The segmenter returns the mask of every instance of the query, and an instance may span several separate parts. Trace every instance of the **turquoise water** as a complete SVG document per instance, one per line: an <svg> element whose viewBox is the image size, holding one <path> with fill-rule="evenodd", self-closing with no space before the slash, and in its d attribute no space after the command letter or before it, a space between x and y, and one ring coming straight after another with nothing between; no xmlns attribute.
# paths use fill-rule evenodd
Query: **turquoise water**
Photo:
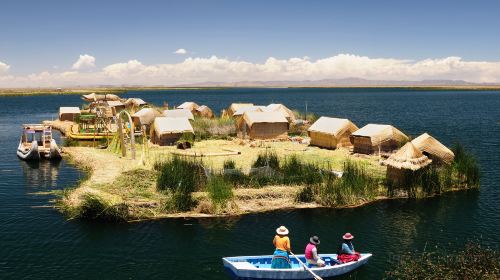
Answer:
<svg viewBox="0 0 500 280"><path fill-rule="evenodd" d="M147 101L160 105L165 101L172 105L188 100L208 105L218 112L232 102L252 102L259 104L278 102L304 111L306 102L308 110L318 114L349 118L360 127L369 122L389 123L414 136L426 131L449 146L459 140L478 157L482 171L481 190L455 193L420 201L387 201L374 203L357 209L310 209L272 212L231 218L207 219L177 219L128 224L106 224L67 220L55 210L49 207L51 197L33 193L64 188L73 185L85 175L67 163L30 165L18 160L15 153L20 134L20 124L56 118L58 107L80 105L84 102L76 96L1 97L0 124L0 279L38 278L113 279L133 278L194 279L227 279L220 258L226 256L272 254L272 240L275 228L284 223L290 230L293 251L300 254L310 235L315 234L321 237L320 252L334 252L341 235L347 231L354 233L356 249L375 254L370 263L351 276L357 279L379 279L391 265L396 263L399 252L425 249L462 247L466 240L477 239L497 248L500 244L500 208L500 92L476 91L419 91L395 89L229 89L223 90L133 92L124 96L139 96Z"/></svg>

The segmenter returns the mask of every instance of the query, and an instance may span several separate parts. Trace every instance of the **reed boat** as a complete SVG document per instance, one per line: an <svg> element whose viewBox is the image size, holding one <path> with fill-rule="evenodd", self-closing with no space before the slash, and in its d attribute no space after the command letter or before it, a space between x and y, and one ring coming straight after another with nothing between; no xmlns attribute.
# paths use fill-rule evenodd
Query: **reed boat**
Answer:
<svg viewBox="0 0 500 280"><path fill-rule="evenodd" d="M17 156L21 159L26 160L30 160L49 159L49 160L61 158L61 151L56 142L52 136L52 128L50 125L36 124L23 124L23 133L21 137L17 151Z"/></svg>
<svg viewBox="0 0 500 280"><path fill-rule="evenodd" d="M223 264L225 269L230 273L233 278L240 279L314 279L311 273L298 262L298 260L290 256L292 269L271 269L272 254L264 256L250 256L228 257L223 258ZM372 256L370 253L363 253L358 261L341 264L336 264L337 254L321 254L320 257L326 262L326 266L310 268L315 274L323 278L336 276L348 273L367 263ZM295 255L304 263L306 263L304 255Z"/></svg>

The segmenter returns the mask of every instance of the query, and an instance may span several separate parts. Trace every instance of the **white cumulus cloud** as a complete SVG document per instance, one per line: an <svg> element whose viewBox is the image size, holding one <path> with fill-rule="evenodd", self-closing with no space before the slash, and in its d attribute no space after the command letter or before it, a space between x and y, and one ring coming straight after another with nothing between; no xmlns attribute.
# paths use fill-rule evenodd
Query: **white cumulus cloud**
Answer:
<svg viewBox="0 0 500 280"><path fill-rule="evenodd" d="M90 72L79 71L80 67L76 67L73 71L52 73L48 72L37 73L24 76L0 75L0 87L53 86L120 85L163 85L170 86L211 81L216 82L261 81L294 81L351 78L359 78L375 80L407 80L411 81L428 80L462 80L470 82L479 82L500 83L500 61L468 61L458 57L432 58L420 60L385 58L374 58L350 54L339 54L332 56L313 60L308 57L281 59L270 57L262 63L229 59L214 56L208 57L189 57L178 63L152 64L144 64L138 60L134 60L108 65L101 69ZM81 56L79 61L85 61ZM94 60L89 64L94 65Z"/></svg>
<svg viewBox="0 0 500 280"><path fill-rule="evenodd" d="M11 66L7 64L0 61L0 74L6 73L9 69L10 67Z"/></svg>
<svg viewBox="0 0 500 280"><path fill-rule="evenodd" d="M85 55L80 55L78 60L72 65L72 69L75 70L83 70L90 69L94 67L95 67L95 57L92 56L87 54L83 54Z"/></svg>
<svg viewBox="0 0 500 280"><path fill-rule="evenodd" d="M182 48L177 49L174 53L176 54L183 55L184 55L188 53L186 49Z"/></svg>

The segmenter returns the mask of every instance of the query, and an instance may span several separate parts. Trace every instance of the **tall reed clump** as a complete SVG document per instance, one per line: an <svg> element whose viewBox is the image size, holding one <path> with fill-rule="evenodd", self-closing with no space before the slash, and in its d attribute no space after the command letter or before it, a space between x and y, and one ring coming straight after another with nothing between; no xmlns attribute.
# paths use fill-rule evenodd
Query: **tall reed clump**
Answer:
<svg viewBox="0 0 500 280"><path fill-rule="evenodd" d="M282 165L280 168L283 178L281 183L288 185L297 184L302 184L311 185L321 183L322 179L321 169L317 165L310 163L305 163L300 159L298 155L294 154L284 160Z"/></svg>
<svg viewBox="0 0 500 280"><path fill-rule="evenodd" d="M226 208L228 203L233 197L232 187L230 183L226 181L224 177L220 175L212 175L208 181L206 187L206 191L207 191L212 202L214 208L214 212L217 213L223 212Z"/></svg>
<svg viewBox="0 0 500 280"><path fill-rule="evenodd" d="M128 212L128 205L124 203L117 204L113 204L105 199L97 195L89 193L87 193L83 196L82 201L71 218L75 218L87 220L108 221L126 221L129 215Z"/></svg>
<svg viewBox="0 0 500 280"><path fill-rule="evenodd" d="M247 186L249 183L249 176L245 174L241 170L236 168L236 165L234 160L230 159L223 162L223 172L222 176L223 176L227 183L231 184L234 187L240 187Z"/></svg>
<svg viewBox="0 0 500 280"><path fill-rule="evenodd" d="M473 154L467 152L461 144L457 143L454 147L453 150L455 157L452 165L457 174L459 182L458 181L459 185L463 185L466 187L478 187L480 183L480 173L479 166L476 159Z"/></svg>
<svg viewBox="0 0 500 280"><path fill-rule="evenodd" d="M195 204L192 198L191 193L197 190L201 190L206 184L206 177L202 163L195 160L177 156L173 156L165 161L155 163L154 167L158 172L156 186L159 191L166 191L172 194L171 200L166 205L168 210L187 211L191 209Z"/></svg>
<svg viewBox="0 0 500 280"><path fill-rule="evenodd" d="M419 279L496 279L500 279L500 251L482 246L478 243L466 243L465 248L445 253L443 249L438 252L426 252L420 253L404 254L400 257L400 261L390 270L386 272L385 279L396 279L400 280Z"/></svg>
<svg viewBox="0 0 500 280"><path fill-rule="evenodd" d="M342 177L336 178L332 173L324 177L324 181L320 186L319 204L320 203L327 206L344 206L358 203L362 200L373 198L376 194L379 183L377 179L369 173L365 165L351 161L346 161L344 164Z"/></svg>
<svg viewBox="0 0 500 280"><path fill-rule="evenodd" d="M258 154L257 158L253 164L249 174L249 185L256 187L262 187L268 185L276 184L281 182L280 169L280 163L278 155L274 152L270 151L266 151Z"/></svg>
<svg viewBox="0 0 500 280"><path fill-rule="evenodd" d="M192 124L197 140L218 139L228 139L228 138L236 135L236 128L235 124L234 119L230 118L217 118L213 119L197 117L192 123Z"/></svg>

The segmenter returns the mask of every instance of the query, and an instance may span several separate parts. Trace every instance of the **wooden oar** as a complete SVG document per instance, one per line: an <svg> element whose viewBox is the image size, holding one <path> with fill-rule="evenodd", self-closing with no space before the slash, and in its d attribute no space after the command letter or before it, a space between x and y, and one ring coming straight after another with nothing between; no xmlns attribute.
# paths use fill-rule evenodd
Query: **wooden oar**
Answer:
<svg viewBox="0 0 500 280"><path fill-rule="evenodd" d="M315 280L323 280L322 278L315 273L302 262L298 257L293 254L294 253L290 251L290 254L297 259L300 264L309 272L312 274Z"/></svg>

